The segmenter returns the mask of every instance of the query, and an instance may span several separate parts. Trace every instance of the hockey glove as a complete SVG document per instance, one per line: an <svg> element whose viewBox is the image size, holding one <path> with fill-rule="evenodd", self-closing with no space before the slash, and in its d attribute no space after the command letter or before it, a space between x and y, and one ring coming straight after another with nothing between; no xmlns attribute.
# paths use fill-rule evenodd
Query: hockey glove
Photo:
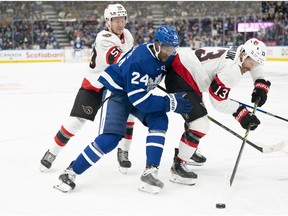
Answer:
<svg viewBox="0 0 288 216"><path fill-rule="evenodd" d="M189 100L184 98L186 94L185 92L177 92L179 93L169 94L166 97L165 95L166 103L166 112L170 111L175 112L181 114L188 113L191 111L192 107L192 106Z"/></svg>
<svg viewBox="0 0 288 216"><path fill-rule="evenodd" d="M252 93L252 97L251 102L254 103L255 103L258 98L260 98L258 105L260 107L266 102L267 98L267 94L270 88L271 83L270 82L263 79L257 79L254 84L254 89Z"/></svg>
<svg viewBox="0 0 288 216"><path fill-rule="evenodd" d="M241 126L245 129L248 129L248 127L251 123L251 130L255 130L258 126L260 124L260 120L254 114L249 111L248 110L245 106L243 106L243 105L239 107L235 113L233 113L233 115L236 119L236 120L240 122Z"/></svg>

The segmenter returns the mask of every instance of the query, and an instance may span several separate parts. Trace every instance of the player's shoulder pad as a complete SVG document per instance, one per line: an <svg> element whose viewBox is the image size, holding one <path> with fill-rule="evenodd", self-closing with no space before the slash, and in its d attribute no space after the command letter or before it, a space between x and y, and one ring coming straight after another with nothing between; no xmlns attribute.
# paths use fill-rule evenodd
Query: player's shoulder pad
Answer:
<svg viewBox="0 0 288 216"><path fill-rule="evenodd" d="M105 38L106 37L107 38L112 37L112 33L108 32L110 33L101 34L103 35L101 36Z"/></svg>
<svg viewBox="0 0 288 216"><path fill-rule="evenodd" d="M102 40L113 40L118 37L114 34L106 30L102 30L102 31L98 33L96 39L97 41Z"/></svg>
<svg viewBox="0 0 288 216"><path fill-rule="evenodd" d="M104 30L100 31L97 35L97 38L111 38L114 34L106 30Z"/></svg>
<svg viewBox="0 0 288 216"><path fill-rule="evenodd" d="M177 56L178 56L181 63L183 65L189 70L194 70L198 71L199 70L203 70L201 64L199 60L196 56L194 50L190 49L182 48L181 50L181 48L177 50ZM206 71L202 72L205 73L205 72Z"/></svg>
<svg viewBox="0 0 288 216"><path fill-rule="evenodd" d="M125 28L123 31L125 36L130 37L128 38L133 38L132 34L129 30Z"/></svg>
<svg viewBox="0 0 288 216"><path fill-rule="evenodd" d="M132 46L133 46L134 42L134 39L131 33L128 29L124 29L123 31L124 37L126 42Z"/></svg>

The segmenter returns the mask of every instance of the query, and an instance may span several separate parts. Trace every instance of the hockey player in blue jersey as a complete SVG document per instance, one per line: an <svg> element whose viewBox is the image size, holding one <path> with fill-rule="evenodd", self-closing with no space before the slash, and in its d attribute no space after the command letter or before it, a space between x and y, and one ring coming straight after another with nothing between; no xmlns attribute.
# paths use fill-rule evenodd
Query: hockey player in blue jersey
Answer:
<svg viewBox="0 0 288 216"><path fill-rule="evenodd" d="M59 177L61 182L54 187L64 192L67 192L76 187L75 178L97 162L100 158L114 149L125 134L126 123L129 113L137 117L144 125L148 127L148 134L146 140L146 167L141 178L141 183L138 189L150 193L157 193L163 188L164 184L159 180L157 176L165 140L165 136L168 126L168 118L166 112L170 111L182 114L189 112L192 108L190 102L185 97L185 93L181 92L164 96L153 95L151 92L161 81L170 66L179 43L178 35L175 29L169 26L161 26L155 33L153 43L139 45L125 54L121 60L116 64L108 66L98 79L107 89L103 99L105 101L102 108L100 135L90 144L82 152Z"/></svg>

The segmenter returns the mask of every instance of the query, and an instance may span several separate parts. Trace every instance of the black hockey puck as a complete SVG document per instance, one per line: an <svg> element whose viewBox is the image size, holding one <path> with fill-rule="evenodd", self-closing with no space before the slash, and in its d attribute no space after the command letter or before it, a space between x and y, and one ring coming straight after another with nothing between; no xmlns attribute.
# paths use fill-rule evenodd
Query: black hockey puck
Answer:
<svg viewBox="0 0 288 216"><path fill-rule="evenodd" d="M217 203L216 206L216 208L222 209L226 207L227 206L223 203Z"/></svg>

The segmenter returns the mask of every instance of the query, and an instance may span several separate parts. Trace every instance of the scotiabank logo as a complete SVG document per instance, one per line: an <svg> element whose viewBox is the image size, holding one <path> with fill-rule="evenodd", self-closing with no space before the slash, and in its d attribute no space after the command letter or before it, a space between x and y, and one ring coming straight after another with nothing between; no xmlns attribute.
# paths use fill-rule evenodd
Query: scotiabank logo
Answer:
<svg viewBox="0 0 288 216"><path fill-rule="evenodd" d="M49 52L26 52L26 58L29 59L37 59L42 58L40 59L46 58L44 59L49 58L60 58L64 57L64 53L62 52L55 52L57 53Z"/></svg>

